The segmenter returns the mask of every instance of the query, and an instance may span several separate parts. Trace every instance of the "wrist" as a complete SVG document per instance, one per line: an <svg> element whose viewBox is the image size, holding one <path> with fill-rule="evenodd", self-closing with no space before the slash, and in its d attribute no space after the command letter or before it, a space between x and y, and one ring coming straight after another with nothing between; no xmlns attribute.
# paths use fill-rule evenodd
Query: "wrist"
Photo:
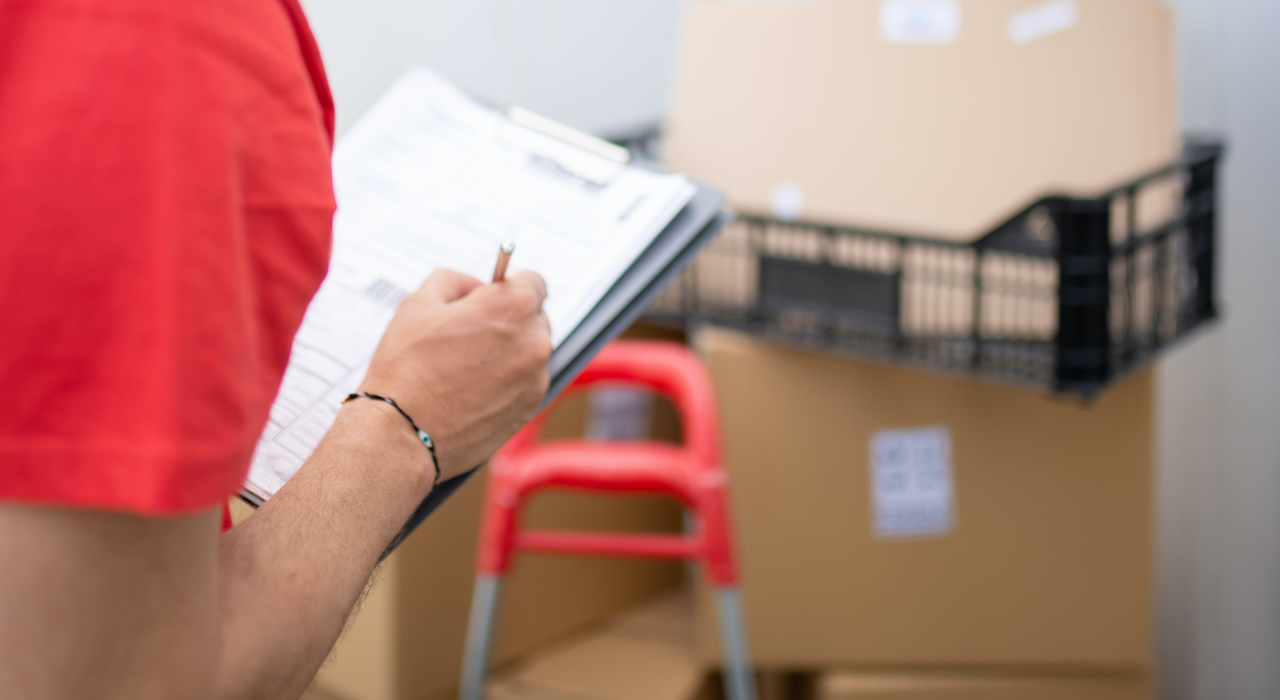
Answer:
<svg viewBox="0 0 1280 700"><path fill-rule="evenodd" d="M436 475L435 462L430 451L420 440L413 427L392 405L377 400L361 399L347 402L340 410L338 420L347 429L343 431L363 449L377 453L379 470L391 472L379 475L380 480L395 479L405 481L420 501L434 486Z"/></svg>

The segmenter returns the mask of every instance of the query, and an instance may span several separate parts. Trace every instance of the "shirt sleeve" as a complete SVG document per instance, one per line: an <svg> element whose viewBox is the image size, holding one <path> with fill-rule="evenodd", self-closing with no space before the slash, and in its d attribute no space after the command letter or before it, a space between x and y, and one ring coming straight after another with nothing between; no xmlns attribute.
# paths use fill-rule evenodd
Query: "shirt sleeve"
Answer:
<svg viewBox="0 0 1280 700"><path fill-rule="evenodd" d="M0 0L0 294L0 501L98 508L156 516L213 508L240 486L269 405L271 381L264 381L252 319L257 311L237 198L234 133L216 75L208 69L210 49L171 10L183 3L134 0L72 2Z"/></svg>

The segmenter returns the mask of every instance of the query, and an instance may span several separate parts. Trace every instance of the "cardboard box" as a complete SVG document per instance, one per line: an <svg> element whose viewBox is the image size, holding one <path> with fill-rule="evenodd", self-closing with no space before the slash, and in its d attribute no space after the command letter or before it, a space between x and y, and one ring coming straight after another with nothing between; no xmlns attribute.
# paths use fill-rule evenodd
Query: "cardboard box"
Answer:
<svg viewBox="0 0 1280 700"><path fill-rule="evenodd" d="M693 649L692 603L688 595L683 592L666 596L616 618L599 628L521 660L512 669L490 681L485 696L487 700L695 700L708 691L707 679Z"/></svg>
<svg viewBox="0 0 1280 700"><path fill-rule="evenodd" d="M951 673L937 674L897 674L837 671L823 674L818 682L815 700L1150 700L1153 696L1150 679L1142 675L1103 677L1026 677Z"/></svg>
<svg viewBox="0 0 1280 700"><path fill-rule="evenodd" d="M694 339L717 383L750 643L756 663L769 668L811 669L835 666L998 667L1145 669L1152 661L1152 372L1147 369L1116 384L1091 403L774 346L724 331L705 330ZM706 659L720 658L712 604L705 594L699 609L699 646Z"/></svg>
<svg viewBox="0 0 1280 700"><path fill-rule="evenodd" d="M1175 109L1171 11L1156 0L812 0L800 3L742 3L702 0L690 3L670 116L665 129L664 158L673 167L726 190L732 203L745 211L965 240L980 235L1039 196L1054 191L1092 195L1175 158L1180 148Z"/></svg>

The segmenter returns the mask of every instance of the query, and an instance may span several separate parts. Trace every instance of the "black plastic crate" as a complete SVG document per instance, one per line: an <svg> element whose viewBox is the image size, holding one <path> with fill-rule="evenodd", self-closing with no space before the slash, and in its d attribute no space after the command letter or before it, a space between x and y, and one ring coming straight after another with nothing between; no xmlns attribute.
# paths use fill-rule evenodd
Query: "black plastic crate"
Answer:
<svg viewBox="0 0 1280 700"><path fill-rule="evenodd" d="M669 324L709 324L733 328L776 341L1089 397L1216 315L1215 280L1217 174L1224 147L1218 142L1190 141L1181 160L1095 198L1052 196L1041 198L977 241L962 243L860 228L741 215L649 309L647 320Z"/></svg>

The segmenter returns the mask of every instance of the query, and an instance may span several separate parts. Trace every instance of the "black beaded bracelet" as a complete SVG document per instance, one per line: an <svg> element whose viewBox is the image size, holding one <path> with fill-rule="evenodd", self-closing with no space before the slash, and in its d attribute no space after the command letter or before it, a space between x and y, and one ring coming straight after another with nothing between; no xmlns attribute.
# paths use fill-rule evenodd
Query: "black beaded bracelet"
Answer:
<svg viewBox="0 0 1280 700"><path fill-rule="evenodd" d="M365 392L359 392L348 395L341 403L345 404L353 399L364 398L382 401L390 405L408 421L422 443L428 450L431 456L435 473L432 486L433 490L440 482L441 471L436 452L434 441L428 434L417 426L415 422L393 399Z"/></svg>

